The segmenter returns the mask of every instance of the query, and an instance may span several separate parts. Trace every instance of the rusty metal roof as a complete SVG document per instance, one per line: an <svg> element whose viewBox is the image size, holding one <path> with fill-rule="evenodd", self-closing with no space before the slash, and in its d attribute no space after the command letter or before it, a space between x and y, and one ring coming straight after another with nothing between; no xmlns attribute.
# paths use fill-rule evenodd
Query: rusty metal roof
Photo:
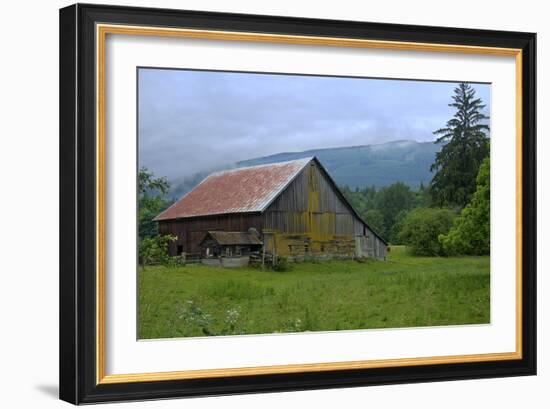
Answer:
<svg viewBox="0 0 550 409"><path fill-rule="evenodd" d="M262 241L258 238L256 234L248 232L243 232L213 231L208 231L208 235L206 237L211 236L219 245L263 245Z"/></svg>
<svg viewBox="0 0 550 409"><path fill-rule="evenodd" d="M259 212L263 211L290 183L313 158L306 158L290 161L240 168L213 173L206 178L201 183L154 219L156 221L203 216L234 213Z"/></svg>

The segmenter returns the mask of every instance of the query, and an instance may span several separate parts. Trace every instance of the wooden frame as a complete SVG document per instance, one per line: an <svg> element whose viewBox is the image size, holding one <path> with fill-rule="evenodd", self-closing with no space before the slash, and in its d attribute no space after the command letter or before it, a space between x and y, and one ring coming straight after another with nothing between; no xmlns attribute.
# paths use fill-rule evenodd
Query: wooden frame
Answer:
<svg viewBox="0 0 550 409"><path fill-rule="evenodd" d="M60 10L60 381L60 398L76 404L107 401L291 390L535 374L536 368L535 264L536 260L535 101L535 34L489 31L245 15L121 7L74 5ZM516 349L514 353L330 363L119 375L105 375L104 320L104 178L105 131L104 114L104 52L105 36L110 33L284 43L452 52L516 56L517 172L517 244Z"/></svg>

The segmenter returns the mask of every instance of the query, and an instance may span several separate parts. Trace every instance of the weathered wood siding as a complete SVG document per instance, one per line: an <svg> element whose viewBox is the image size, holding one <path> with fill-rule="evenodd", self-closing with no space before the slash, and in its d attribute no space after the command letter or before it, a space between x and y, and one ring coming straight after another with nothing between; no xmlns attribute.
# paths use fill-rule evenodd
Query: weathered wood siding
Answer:
<svg viewBox="0 0 550 409"><path fill-rule="evenodd" d="M302 171L296 178L274 201L264 213L264 228L282 231L288 233L304 233L313 232L324 236L335 235L363 235L363 223L354 216L346 204L334 189L332 184L313 161L309 166Z"/></svg>
<svg viewBox="0 0 550 409"><path fill-rule="evenodd" d="M272 234L266 241L268 251L276 251L279 255L301 256L307 254L322 255L353 256L355 247L354 236L365 236L367 229L363 222L356 217L344 200L335 189L333 184L315 162L311 162L295 179L273 202L263 214L263 231Z"/></svg>
<svg viewBox="0 0 550 409"><path fill-rule="evenodd" d="M370 257L374 257L380 259L385 259L387 252L387 245L377 236L367 228L365 229L366 233L365 235L367 238L367 244L368 254Z"/></svg>
<svg viewBox="0 0 550 409"><path fill-rule="evenodd" d="M200 243L205 237L208 231L213 231L217 230L226 231L246 231L251 227L255 228L260 232L262 228L262 218L259 213L255 214L241 213L237 214L223 215L164 221L159 222L159 233L162 235L170 234L178 237L177 241L170 244L168 253L172 256L177 255L178 245L185 253L201 253Z"/></svg>

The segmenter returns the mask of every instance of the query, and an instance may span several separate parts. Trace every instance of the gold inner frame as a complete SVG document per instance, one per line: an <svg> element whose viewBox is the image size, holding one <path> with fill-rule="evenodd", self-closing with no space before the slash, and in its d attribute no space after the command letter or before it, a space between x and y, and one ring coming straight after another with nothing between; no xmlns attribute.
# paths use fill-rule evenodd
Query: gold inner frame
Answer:
<svg viewBox="0 0 550 409"><path fill-rule="evenodd" d="M96 228L97 237L96 246L96 383L103 384L239 376L358 369L458 363L517 360L522 358L522 49L458 45L371 40L325 37L189 29L103 24L96 24L96 191L97 195ZM293 44L399 50L494 55L515 57L516 73L516 331L516 350L512 352L391 359L333 362L306 364L249 367L124 374L105 374L105 160L105 44L107 34L184 38Z"/></svg>

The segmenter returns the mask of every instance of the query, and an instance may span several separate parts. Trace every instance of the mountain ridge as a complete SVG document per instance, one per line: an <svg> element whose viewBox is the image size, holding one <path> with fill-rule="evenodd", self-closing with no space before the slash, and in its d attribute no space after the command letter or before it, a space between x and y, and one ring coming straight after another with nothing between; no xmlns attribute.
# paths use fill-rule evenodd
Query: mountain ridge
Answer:
<svg viewBox="0 0 550 409"><path fill-rule="evenodd" d="M284 152L238 162L237 167L251 166L278 162L316 156L339 185L353 188L370 186L381 187L400 181L405 183L413 188L418 188L421 183L427 184L431 181L432 175L430 168L440 147L432 142L419 142L411 140L399 140L379 144L363 145L330 148L314 149L296 152Z"/></svg>
<svg viewBox="0 0 550 409"><path fill-rule="evenodd" d="M273 163L304 158L313 156L317 157L339 186L347 186L351 188L358 188L374 186L378 188L400 181L415 189L419 187L421 183L428 184L432 178L430 167L440 146L432 142L420 142L412 140L398 140L378 144L362 145L328 148L312 149L295 152L281 152L271 155L243 160L219 170ZM170 192L171 196L177 198L191 190L211 172L199 172L183 180L173 182L173 187Z"/></svg>

